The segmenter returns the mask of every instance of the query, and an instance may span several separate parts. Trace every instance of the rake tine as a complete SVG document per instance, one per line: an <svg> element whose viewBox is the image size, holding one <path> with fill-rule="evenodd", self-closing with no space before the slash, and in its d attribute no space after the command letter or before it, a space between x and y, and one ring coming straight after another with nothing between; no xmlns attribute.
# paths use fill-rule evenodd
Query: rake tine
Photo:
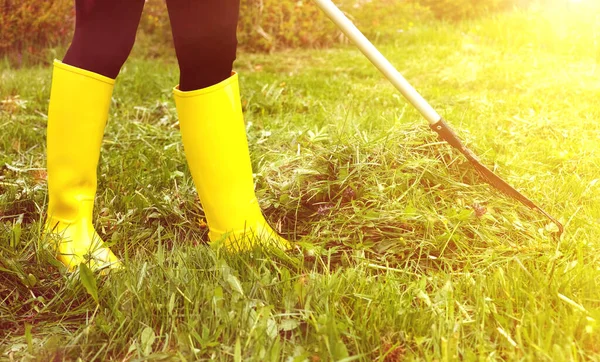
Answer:
<svg viewBox="0 0 600 362"><path fill-rule="evenodd" d="M440 137L463 154L466 158L478 172L485 181L504 194L539 212L556 224L559 230L558 234L559 238L564 231L563 225L556 219L524 195L518 191L480 162L477 156L463 144L454 132L442 118L437 122L429 127L441 136Z"/></svg>

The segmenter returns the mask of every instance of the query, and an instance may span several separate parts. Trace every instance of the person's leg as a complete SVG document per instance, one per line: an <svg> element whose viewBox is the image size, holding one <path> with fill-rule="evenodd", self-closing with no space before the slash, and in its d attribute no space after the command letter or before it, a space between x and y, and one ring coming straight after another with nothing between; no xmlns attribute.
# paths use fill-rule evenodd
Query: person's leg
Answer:
<svg viewBox="0 0 600 362"><path fill-rule="evenodd" d="M116 256L105 246L93 227L93 208L97 184L97 169L102 138L108 115L114 80L131 49L144 0L76 0L76 28L74 40L63 62L56 60L54 66L47 127L48 212L43 235L57 252L57 257L70 270L74 270L80 263L86 263L94 269L117 266L119 262Z"/></svg>
<svg viewBox="0 0 600 362"><path fill-rule="evenodd" d="M76 0L76 25L73 40L63 60L64 63L102 75L113 79L117 77L121 67L126 60L134 44L137 29L145 1L141 0Z"/></svg>
<svg viewBox="0 0 600 362"><path fill-rule="evenodd" d="M237 74L231 74L237 43L235 35L239 8L239 0L167 0L181 75L181 83L174 92L186 157L209 226L209 237L212 242L222 242L231 250L246 250L256 245L273 246L284 249L289 248L289 243L274 232L263 216L254 191L253 176L240 99Z"/></svg>
<svg viewBox="0 0 600 362"><path fill-rule="evenodd" d="M239 10L239 0L166 0L171 24L174 42L180 70L180 79L179 90L188 91L207 87L230 77L233 63L236 57L237 41L236 32Z"/></svg>

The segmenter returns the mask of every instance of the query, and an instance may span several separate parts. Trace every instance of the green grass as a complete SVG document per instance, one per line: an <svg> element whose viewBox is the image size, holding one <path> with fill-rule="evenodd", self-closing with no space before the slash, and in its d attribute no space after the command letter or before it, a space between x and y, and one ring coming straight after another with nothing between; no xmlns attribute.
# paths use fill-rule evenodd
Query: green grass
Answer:
<svg viewBox="0 0 600 362"><path fill-rule="evenodd" d="M46 202L44 139L51 70L48 66L18 69L0 65L0 306L0 359L17 360L234 360L335 361L466 360L600 360L600 270L599 241L600 117L597 52L593 14L526 12L459 24L421 24L390 39L382 39L381 50L449 122L484 162L565 224L566 232L558 241L553 227L544 217L490 189L459 154L435 138L420 117L355 49L295 50L266 55L239 54L237 62L259 200L270 223L300 247L286 258L261 251L236 255L206 247L207 234L198 221L203 217L184 158L171 91L178 78L174 58L149 60L130 58L117 82L99 170L96 225L99 232L125 262L125 271L96 277L98 302L90 294L90 280L62 271L38 236ZM581 35L572 39L548 36L553 29ZM504 31L519 27L527 32Z"/></svg>

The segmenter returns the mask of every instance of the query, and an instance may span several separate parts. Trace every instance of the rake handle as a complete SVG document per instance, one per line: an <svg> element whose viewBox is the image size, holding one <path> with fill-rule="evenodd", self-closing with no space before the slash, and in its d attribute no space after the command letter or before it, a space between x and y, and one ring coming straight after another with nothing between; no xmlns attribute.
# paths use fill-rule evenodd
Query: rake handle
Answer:
<svg viewBox="0 0 600 362"><path fill-rule="evenodd" d="M360 31L331 0L314 0L318 6L361 51L373 64L424 117L428 121L431 126L436 123L442 118L432 107L412 86L399 72Z"/></svg>

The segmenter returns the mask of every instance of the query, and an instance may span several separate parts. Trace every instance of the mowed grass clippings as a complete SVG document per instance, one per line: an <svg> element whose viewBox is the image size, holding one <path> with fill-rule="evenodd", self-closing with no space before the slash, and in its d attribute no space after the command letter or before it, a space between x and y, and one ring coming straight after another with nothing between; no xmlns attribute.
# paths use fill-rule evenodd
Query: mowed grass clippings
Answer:
<svg viewBox="0 0 600 362"><path fill-rule="evenodd" d="M519 12L458 25L420 24L391 39L382 39L381 50L446 119L483 162L561 221L567 232L557 240L556 226L537 213L498 193L482 181L464 158L437 138L418 115L357 51L349 47L324 50L296 50L266 55L240 54L237 61L258 197L269 223L298 246L286 254L258 250L237 255L206 247L207 231L183 153L171 91L178 78L175 59L129 59L117 81L101 156L95 226L125 263L125 271L94 276L65 273L39 237L46 203L44 140L51 71L49 67L14 69L3 63L0 80L0 357L9 360L210 360L477 360L600 360L600 278L598 208L600 89L594 44L584 45L594 27L591 13L579 13ZM568 42L561 37L544 36L549 21L556 25L553 31L581 35ZM502 29L519 25L525 35L509 36Z"/></svg>

